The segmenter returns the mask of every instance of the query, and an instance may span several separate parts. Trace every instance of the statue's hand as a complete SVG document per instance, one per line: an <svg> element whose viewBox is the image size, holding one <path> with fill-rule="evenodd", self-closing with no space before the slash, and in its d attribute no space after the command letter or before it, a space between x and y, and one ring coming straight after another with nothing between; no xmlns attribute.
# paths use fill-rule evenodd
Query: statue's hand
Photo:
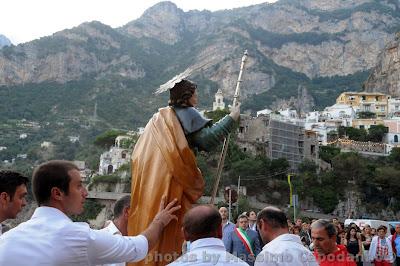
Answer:
<svg viewBox="0 0 400 266"><path fill-rule="evenodd" d="M231 106L230 109L231 111L229 115L236 121L239 119L240 115L240 107L241 103L239 102L237 102L235 106Z"/></svg>

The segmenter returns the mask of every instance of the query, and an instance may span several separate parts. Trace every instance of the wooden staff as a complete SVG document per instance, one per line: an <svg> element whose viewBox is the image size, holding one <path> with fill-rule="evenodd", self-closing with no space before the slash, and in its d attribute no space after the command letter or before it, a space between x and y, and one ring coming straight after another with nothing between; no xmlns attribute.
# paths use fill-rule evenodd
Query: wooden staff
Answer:
<svg viewBox="0 0 400 266"><path fill-rule="evenodd" d="M214 184L212 193L210 201L210 204L214 204L215 199L220 181L226 155L228 146L229 144L230 134L228 134L228 135L224 140L222 151L219 159L217 171ZM247 59L247 57L248 53L246 49L242 58L241 65L237 82L233 101L233 106L236 106L237 104L238 99L240 95L240 84L242 81L242 75L244 68L245 63Z"/></svg>

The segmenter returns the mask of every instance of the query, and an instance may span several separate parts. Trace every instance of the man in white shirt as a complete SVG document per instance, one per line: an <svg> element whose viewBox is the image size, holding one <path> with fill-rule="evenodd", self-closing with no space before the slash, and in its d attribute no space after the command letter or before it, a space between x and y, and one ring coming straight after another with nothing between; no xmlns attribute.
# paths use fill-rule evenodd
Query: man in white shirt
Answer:
<svg viewBox="0 0 400 266"><path fill-rule="evenodd" d="M201 205L193 208L186 213L184 217L182 230L186 241L191 241L190 250L175 261L169 265L175 266L182 265L194 265L209 266L213 265L222 266L242 266L249 265L240 259L225 251L224 245L221 239L222 235L221 216L215 208L205 205Z"/></svg>
<svg viewBox="0 0 400 266"><path fill-rule="evenodd" d="M26 204L26 200L27 190L26 185L29 181L28 178L16 172L4 170L0 170L0 235L2 235L2 231L3 227L2 222L8 219L15 219L17 215L22 209Z"/></svg>
<svg viewBox="0 0 400 266"><path fill-rule="evenodd" d="M257 220L257 225L262 239L264 243L268 243L263 248L262 252L256 258L255 266L268 265L290 266L294 265L298 266L303 265L316 266L318 265L313 254L303 246L299 236L293 234L289 234L288 229L287 218L283 211L274 207L267 207L258 213Z"/></svg>
<svg viewBox="0 0 400 266"><path fill-rule="evenodd" d="M32 190L39 207L35 211L31 219L0 236L0 265L28 265L32 266L41 265L90 265L116 263L142 260L150 250L154 247L164 228L170 221L177 218L173 213L181 207L174 206L177 201L173 201L164 208L164 199L160 206L160 210L150 225L141 235L134 237L126 237L118 235L111 235L106 232L90 229L87 223L72 222L68 215L82 214L84 201L88 194L86 189L82 184L82 180L78 169L72 162L64 161L50 161L39 166L34 170L32 181Z"/></svg>
<svg viewBox="0 0 400 266"><path fill-rule="evenodd" d="M127 195L120 198L120 199L115 202L113 211L114 217L113 221L109 221L109 222L107 226L100 230L106 232L112 235L120 235L127 236L127 229L131 197ZM105 264L102 266L125 266L125 263L117 263L115 264Z"/></svg>

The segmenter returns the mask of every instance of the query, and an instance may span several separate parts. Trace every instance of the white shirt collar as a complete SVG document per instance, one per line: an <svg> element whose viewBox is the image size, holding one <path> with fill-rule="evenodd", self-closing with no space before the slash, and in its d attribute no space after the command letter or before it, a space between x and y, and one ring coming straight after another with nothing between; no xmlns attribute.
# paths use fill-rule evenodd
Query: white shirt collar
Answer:
<svg viewBox="0 0 400 266"><path fill-rule="evenodd" d="M224 226L230 224L234 224L228 220L227 221L227 222L223 224Z"/></svg>
<svg viewBox="0 0 400 266"><path fill-rule="evenodd" d="M218 238L201 238L203 239L199 239L191 243L190 247L190 251L194 251L195 249L208 247L212 246L214 247L212 248L225 250L225 248L224 244L222 240Z"/></svg>
<svg viewBox="0 0 400 266"><path fill-rule="evenodd" d="M268 248L266 247L275 242L287 241L294 242L295 242L302 245L302 243L300 237L297 235L286 233L281 235L280 235L265 245L264 245L263 249Z"/></svg>
<svg viewBox="0 0 400 266"><path fill-rule="evenodd" d="M104 228L101 230L105 230L114 235L119 234L117 235L122 235L118 228L116 226L113 222L114 221L109 221L111 222L107 225L108 226Z"/></svg>
<svg viewBox="0 0 400 266"><path fill-rule="evenodd" d="M42 217L51 217L52 219L63 220L67 220L71 222L73 221L64 213L58 209L53 207L42 206L37 208L36 208L31 218L32 219L34 219Z"/></svg>

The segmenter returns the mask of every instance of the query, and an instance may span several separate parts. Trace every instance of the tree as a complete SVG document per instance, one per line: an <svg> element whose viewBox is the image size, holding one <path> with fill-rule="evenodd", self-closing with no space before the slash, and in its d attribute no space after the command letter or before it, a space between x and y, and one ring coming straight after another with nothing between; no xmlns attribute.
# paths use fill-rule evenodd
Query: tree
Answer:
<svg viewBox="0 0 400 266"><path fill-rule="evenodd" d="M388 166L384 166L386 167L381 167L376 169L376 176L374 181L376 185L382 188L382 193L383 193L390 197L395 197L399 199L400 199L399 193L400 189L400 170L393 168L395 167Z"/></svg>
<svg viewBox="0 0 400 266"><path fill-rule="evenodd" d="M108 148L114 145L116 137L117 137L120 135L124 134L124 132L119 130L109 130L96 137L94 144L100 147L107 148Z"/></svg>
<svg viewBox="0 0 400 266"><path fill-rule="evenodd" d="M391 151L391 152L388 158L389 162L392 162L398 164L400 163L400 148L393 148Z"/></svg>
<svg viewBox="0 0 400 266"><path fill-rule="evenodd" d="M365 171L367 170L365 160L357 153L350 152L348 153L341 153L332 159L333 172L336 178L337 183L342 182L348 183L346 181L352 180L357 181L365 175Z"/></svg>
<svg viewBox="0 0 400 266"><path fill-rule="evenodd" d="M230 113L228 109L220 110L222 109L218 109L214 111L205 112L205 116L208 118L213 120L213 122L217 122L218 121L225 116Z"/></svg>
<svg viewBox="0 0 400 266"><path fill-rule="evenodd" d="M383 138L386 133L388 133L388 127L386 127L383 125L377 125L375 126L371 126L368 131L368 140L374 142L382 142Z"/></svg>
<svg viewBox="0 0 400 266"><path fill-rule="evenodd" d="M321 159L329 163L331 163L333 158L339 154L340 154L340 148L339 148L332 146L321 146L319 150L319 155Z"/></svg>

